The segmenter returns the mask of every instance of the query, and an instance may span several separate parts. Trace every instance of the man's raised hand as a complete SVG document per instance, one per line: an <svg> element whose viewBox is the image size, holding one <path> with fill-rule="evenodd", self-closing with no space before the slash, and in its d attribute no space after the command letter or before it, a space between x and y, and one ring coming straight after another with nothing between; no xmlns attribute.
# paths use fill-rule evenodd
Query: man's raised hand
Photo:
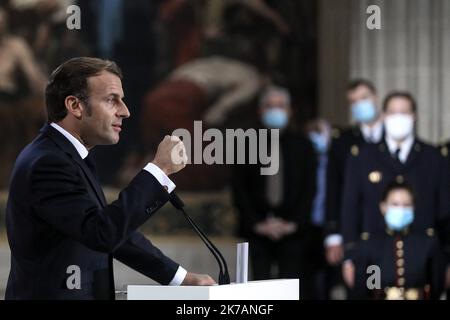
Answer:
<svg viewBox="0 0 450 320"><path fill-rule="evenodd" d="M166 135L159 145L154 159L152 163L159 167L166 175L170 175L179 171L185 167L188 160L186 150L184 145L180 138L175 136L170 136Z"/></svg>

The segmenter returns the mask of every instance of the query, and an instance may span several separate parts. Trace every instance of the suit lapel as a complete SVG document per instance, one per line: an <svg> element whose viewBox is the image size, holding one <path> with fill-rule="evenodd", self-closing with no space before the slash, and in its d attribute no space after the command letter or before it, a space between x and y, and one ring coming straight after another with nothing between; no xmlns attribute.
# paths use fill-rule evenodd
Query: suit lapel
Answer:
<svg viewBox="0 0 450 320"><path fill-rule="evenodd" d="M61 133L48 124L46 124L40 131L45 134L56 143L59 148L60 148L74 160L82 170L92 188L95 192L95 194L99 202L102 206L106 206L106 200L103 192L99 183L97 179L80 156L78 152L71 142L66 139Z"/></svg>
<svg viewBox="0 0 450 320"><path fill-rule="evenodd" d="M416 139L414 143L408 156L407 160L405 164L405 170L407 170L412 167L419 157L423 149L423 143L422 143Z"/></svg>

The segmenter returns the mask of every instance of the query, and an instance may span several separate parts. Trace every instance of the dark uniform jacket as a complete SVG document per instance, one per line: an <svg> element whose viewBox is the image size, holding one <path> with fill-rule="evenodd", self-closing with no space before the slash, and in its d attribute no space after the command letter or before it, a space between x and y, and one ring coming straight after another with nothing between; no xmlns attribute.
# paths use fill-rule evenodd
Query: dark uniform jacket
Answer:
<svg viewBox="0 0 450 320"><path fill-rule="evenodd" d="M164 255L136 230L141 225L169 199L168 193L152 175L143 169L120 194L117 200L108 205L97 179L82 159L73 145L58 131L47 124L36 139L22 151L17 160L12 175L6 213L7 232L11 253L11 268L6 291L6 299L101 299L114 298L114 286L112 264L113 257L149 277L163 284L168 284L174 276L179 266ZM75 268L79 268L81 287L77 288L67 285Z"/></svg>
<svg viewBox="0 0 450 320"><path fill-rule="evenodd" d="M346 176L342 205L342 218L341 222L347 258L351 258L352 247L359 238L362 233L376 234L384 232L384 221L379 209L382 192L393 181L404 182L410 185L415 193L415 218L411 228L419 232L436 232L443 239L449 231L448 217L449 213L450 186L448 160L440 153L438 149L419 140L416 140L404 165L392 157L385 142L377 145L366 145L348 159L347 163Z"/></svg>
<svg viewBox="0 0 450 320"><path fill-rule="evenodd" d="M437 236L431 232L414 232L414 230L397 232L388 229L382 234L364 234L355 251L355 290L356 298L363 299L406 299L410 300L423 299L439 299L444 287L445 273L443 256ZM368 279L377 272L369 268L373 266L379 267L380 288L367 287L367 283L374 284L373 279Z"/></svg>
<svg viewBox="0 0 450 320"><path fill-rule="evenodd" d="M232 182L234 203L240 214L240 235L247 238L256 236L253 230L254 226L265 219L269 212L288 221L296 222L299 227L295 236L302 234L310 227L311 221L310 217L312 204L316 191L316 154L310 141L304 137L290 132L284 132L280 137L280 151L283 155L284 178L283 183L284 194L280 205L276 209L270 206L266 198L266 186L267 176L260 174L261 165L235 165Z"/></svg>
<svg viewBox="0 0 450 320"><path fill-rule="evenodd" d="M450 265L450 230L449 230L444 237L443 241L444 245L443 249L446 256L448 265ZM450 142L448 142L448 143L442 146L441 146L440 150L442 155L448 159L448 163L449 169L450 171ZM448 290L447 296L450 296L450 287ZM450 220L450 216L446 217ZM450 224L450 222L447 223ZM449 183L450 185L450 180Z"/></svg>
<svg viewBox="0 0 450 320"><path fill-rule="evenodd" d="M333 130L333 139L330 146L328 158L326 193L326 222L325 231L327 235L340 233L340 216L342 193L344 184L346 163L348 157L365 143L361 130L357 127L353 127L346 130L340 131L337 129Z"/></svg>

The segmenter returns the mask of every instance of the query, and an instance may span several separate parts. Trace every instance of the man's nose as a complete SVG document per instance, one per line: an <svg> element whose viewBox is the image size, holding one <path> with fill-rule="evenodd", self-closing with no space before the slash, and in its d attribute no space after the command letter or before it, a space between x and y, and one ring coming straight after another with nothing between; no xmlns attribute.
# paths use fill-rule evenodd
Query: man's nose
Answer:
<svg viewBox="0 0 450 320"><path fill-rule="evenodd" d="M122 108L120 108L118 113L119 117L124 118L129 118L130 116L130 112L125 103L123 101L121 107Z"/></svg>

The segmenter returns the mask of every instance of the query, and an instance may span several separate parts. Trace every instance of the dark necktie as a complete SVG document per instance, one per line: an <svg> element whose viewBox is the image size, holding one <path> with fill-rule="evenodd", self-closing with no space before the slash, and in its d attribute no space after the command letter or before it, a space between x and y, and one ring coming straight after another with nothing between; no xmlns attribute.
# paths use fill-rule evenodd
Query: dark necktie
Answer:
<svg viewBox="0 0 450 320"><path fill-rule="evenodd" d="M398 148L393 155L394 159L399 163L402 164L402 161L400 159L400 154L401 150L402 149Z"/></svg>

